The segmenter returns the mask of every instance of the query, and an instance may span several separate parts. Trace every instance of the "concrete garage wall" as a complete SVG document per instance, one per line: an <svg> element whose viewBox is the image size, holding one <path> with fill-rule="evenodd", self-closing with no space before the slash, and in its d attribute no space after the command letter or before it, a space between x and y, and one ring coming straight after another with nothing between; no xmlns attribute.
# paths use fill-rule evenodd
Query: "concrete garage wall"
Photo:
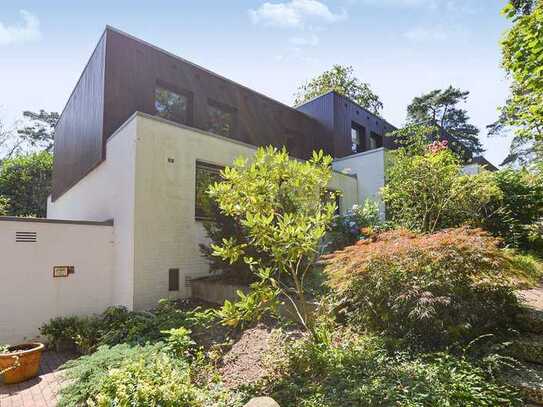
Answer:
<svg viewBox="0 0 543 407"><path fill-rule="evenodd" d="M47 217L51 219L81 219L99 221L114 219L115 224L114 233L115 248L112 304L133 307L134 231L135 159L136 143L136 123L134 115L109 138L106 151L107 159L56 200L48 202Z"/></svg>
<svg viewBox="0 0 543 407"><path fill-rule="evenodd" d="M113 226L86 222L80 223L52 223L45 220L15 220L11 218L0 218L0 343L15 343L33 339L39 334L38 328L45 322L56 316L77 315L85 315L102 312L112 302L113 242ZM75 266L75 272L67 277L53 277L53 269L55 265L64 266ZM36 232L36 242L16 242L16 232Z"/></svg>
<svg viewBox="0 0 543 407"><path fill-rule="evenodd" d="M199 249L199 243L206 242L204 230L200 221L195 220L195 176L197 160L219 165L229 165L239 155L252 156L257 148L246 144L143 114L138 114L136 163L135 248L134 307L139 310L151 307L161 298L190 296L190 288L184 286L185 279L209 275L208 263L202 256ZM342 206L351 207L357 196L356 177L335 173L330 187L344 190ZM180 292L168 292L168 272L169 268L178 268L180 272Z"/></svg>

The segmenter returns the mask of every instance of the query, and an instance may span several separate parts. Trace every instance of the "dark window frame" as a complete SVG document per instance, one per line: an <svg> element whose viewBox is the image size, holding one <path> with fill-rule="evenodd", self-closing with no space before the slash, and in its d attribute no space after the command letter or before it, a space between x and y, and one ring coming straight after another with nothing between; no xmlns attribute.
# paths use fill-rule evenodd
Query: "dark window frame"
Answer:
<svg viewBox="0 0 543 407"><path fill-rule="evenodd" d="M176 86L170 83L161 80L157 80L153 89L153 108L156 116L161 117L156 107L156 92L157 88L161 88L177 95L186 97L187 101L186 122L182 122L182 121L171 118L164 118L164 119L173 121L177 123L189 126L194 126L194 94L190 91Z"/></svg>
<svg viewBox="0 0 543 407"><path fill-rule="evenodd" d="M220 165L200 160L196 160L195 165L195 195L194 210L195 220L200 221L213 221L213 218L205 215L205 211L198 206L198 170L203 169L211 173L218 174L226 167Z"/></svg>
<svg viewBox="0 0 543 407"><path fill-rule="evenodd" d="M368 145L368 150L378 149L379 148L383 147L384 137L381 135L375 132L371 131L369 136L370 142L370 144L372 139L375 143L375 147L370 149Z"/></svg>
<svg viewBox="0 0 543 407"><path fill-rule="evenodd" d="M207 100L206 112L207 118L207 124L206 129L207 131L220 136L230 138L234 137L237 133L238 127L238 109L230 105L223 103L209 97ZM231 115L231 128L228 135L217 133L211 130L211 120L209 110L210 107L220 110Z"/></svg>
<svg viewBox="0 0 543 407"><path fill-rule="evenodd" d="M352 154L357 154L363 152L367 150L366 141L366 128L362 125L352 120L349 135L349 140L350 150ZM357 151L353 151L353 141L352 136L353 130L358 130L358 144Z"/></svg>

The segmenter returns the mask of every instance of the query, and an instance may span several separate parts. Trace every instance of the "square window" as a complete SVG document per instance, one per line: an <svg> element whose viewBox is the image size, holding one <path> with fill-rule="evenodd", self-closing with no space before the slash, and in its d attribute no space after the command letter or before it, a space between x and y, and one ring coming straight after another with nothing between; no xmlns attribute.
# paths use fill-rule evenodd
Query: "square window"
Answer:
<svg viewBox="0 0 543 407"><path fill-rule="evenodd" d="M356 153L363 152L364 148L365 128L353 122L351 128L351 152Z"/></svg>
<svg viewBox="0 0 543 407"><path fill-rule="evenodd" d="M154 101L156 113L157 116L183 124L191 124L191 110L192 98L190 93L184 93L171 90L161 86L155 86L155 97Z"/></svg>
<svg viewBox="0 0 543 407"><path fill-rule="evenodd" d="M209 125L207 130L213 133L227 137L231 136L234 132L236 116L236 110L233 108L208 99L208 113Z"/></svg>
<svg viewBox="0 0 543 407"><path fill-rule="evenodd" d="M369 142L369 148L370 150L382 147L383 145L383 137L380 135L374 132L371 132Z"/></svg>
<svg viewBox="0 0 543 407"><path fill-rule="evenodd" d="M179 269L175 268L176 269L169 269L169 291L179 291Z"/></svg>
<svg viewBox="0 0 543 407"><path fill-rule="evenodd" d="M214 203L211 198L207 194L207 190L210 185L221 180L220 172L224 167L197 161L196 163L195 186L195 218L198 220L209 220L213 219L214 207Z"/></svg>

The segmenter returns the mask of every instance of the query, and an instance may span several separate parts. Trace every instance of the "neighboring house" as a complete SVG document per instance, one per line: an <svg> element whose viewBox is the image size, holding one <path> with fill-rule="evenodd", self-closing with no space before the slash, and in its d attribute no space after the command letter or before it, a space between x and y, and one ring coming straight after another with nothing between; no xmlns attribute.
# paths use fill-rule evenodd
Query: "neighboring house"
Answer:
<svg viewBox="0 0 543 407"><path fill-rule="evenodd" d="M207 239L202 224L202 200L209 180L216 179L218 170L241 155L252 156L257 146L285 146L293 157L305 160L315 150L322 150L336 158L333 164L335 170L329 188L343 192L339 204L342 212L367 198L377 199L379 189L384 185L385 147L394 147L384 134L394 129L392 125L332 91L298 107L292 108L113 28L107 27L73 91L56 127L53 191L48 203L47 219L0 218L0 245L3 264L0 270L0 342L15 342L36 336L39 325L55 316L99 312L110 305L124 305L131 309L148 309L162 298L183 298L190 295L191 279L209 274L208 265L198 246ZM17 299L26 296L23 307Z"/></svg>

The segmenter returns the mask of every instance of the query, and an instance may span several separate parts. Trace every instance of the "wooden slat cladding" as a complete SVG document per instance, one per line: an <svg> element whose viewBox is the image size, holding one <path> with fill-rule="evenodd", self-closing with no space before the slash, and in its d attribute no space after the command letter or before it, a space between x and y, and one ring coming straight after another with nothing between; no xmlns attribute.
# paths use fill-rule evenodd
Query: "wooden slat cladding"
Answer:
<svg viewBox="0 0 543 407"><path fill-rule="evenodd" d="M290 152L295 156L306 159L314 149L323 149L331 154L331 134L317 121L298 111L177 57L114 30L107 30L107 42L104 133L108 135L112 133L136 111L155 114L154 101L154 89L157 83L163 86L170 84L172 90L189 92L193 95L192 126L206 131L209 125L208 110L208 102L230 107L237 113L236 124L230 137L256 146L269 145L281 146L286 145L288 136L294 134L303 134L303 140L296 144L296 151Z"/></svg>
<svg viewBox="0 0 543 407"><path fill-rule="evenodd" d="M209 129L208 106L209 102L231 107L236 113L236 124L230 137L256 146L271 145L279 147L285 145L294 146L290 153L295 157L308 158L313 150L321 149L331 154L333 149L331 132L317 120L289 107L128 35L108 27L101 39L65 108L58 125L56 134L53 191L53 201L83 177L105 158L106 140L136 111L155 115L154 97L156 84L168 87L177 92L187 92L192 95L191 126L204 130ZM301 140L293 140L293 135Z"/></svg>
<svg viewBox="0 0 543 407"><path fill-rule="evenodd" d="M105 33L101 38L68 101L56 127L54 152L53 185L52 196L53 200L57 198L79 180L83 177L103 159L103 124L104 102L104 84L106 41Z"/></svg>
<svg viewBox="0 0 543 407"><path fill-rule="evenodd" d="M396 128L381 118L369 112L350 100L334 92L329 92L297 108L297 109L318 120L333 133L334 156L338 158L353 154L351 147L351 128L353 124L364 129L365 137L362 141L362 145L369 146L369 138L372 132L379 135L383 135L394 130ZM384 137L384 147L391 148L395 146L391 139Z"/></svg>

